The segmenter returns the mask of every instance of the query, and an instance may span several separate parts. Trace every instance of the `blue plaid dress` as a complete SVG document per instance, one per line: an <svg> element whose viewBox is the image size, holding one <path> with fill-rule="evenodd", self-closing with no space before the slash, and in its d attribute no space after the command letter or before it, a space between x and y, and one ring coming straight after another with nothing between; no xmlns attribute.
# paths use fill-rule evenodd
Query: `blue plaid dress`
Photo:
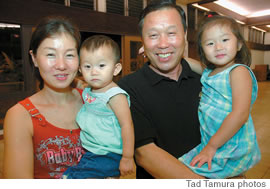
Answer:
<svg viewBox="0 0 270 189"><path fill-rule="evenodd" d="M212 70L206 68L201 77L201 82L203 86L202 90L202 94L198 111L200 123L201 143L196 147L178 159L182 162L194 172L208 178L216 178L221 179L236 176L246 171L258 163L261 158L261 156L252 119L250 114L247 121L233 137L217 150L215 156L213 157L211 170L208 170L208 165L206 162L200 169L196 166L192 167L189 165L192 159L201 152L201 151L206 145L210 139L217 131L226 117L232 110L232 91L230 85L230 74L231 70L238 66L245 66L250 72L252 79L252 95L251 106L255 102L257 95L258 88L256 79L250 68L241 64L236 64L213 76L208 76Z"/></svg>

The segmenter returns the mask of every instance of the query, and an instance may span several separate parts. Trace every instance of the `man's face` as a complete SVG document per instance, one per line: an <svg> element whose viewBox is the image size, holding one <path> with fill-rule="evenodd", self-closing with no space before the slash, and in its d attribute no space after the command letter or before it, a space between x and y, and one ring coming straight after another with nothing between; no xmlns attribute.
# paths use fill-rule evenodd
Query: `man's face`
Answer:
<svg viewBox="0 0 270 189"><path fill-rule="evenodd" d="M150 61L152 66L156 72L163 74L168 74L174 71L181 59L184 52L185 46L185 34L184 30L179 13L174 9L164 9L156 11L150 13L145 17L142 32L142 37L144 45L144 50Z"/></svg>

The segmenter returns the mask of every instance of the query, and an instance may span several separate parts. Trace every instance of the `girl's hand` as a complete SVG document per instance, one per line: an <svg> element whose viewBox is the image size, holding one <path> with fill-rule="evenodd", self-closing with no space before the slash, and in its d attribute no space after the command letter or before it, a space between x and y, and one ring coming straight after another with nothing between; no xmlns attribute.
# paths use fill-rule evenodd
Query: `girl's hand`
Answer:
<svg viewBox="0 0 270 189"><path fill-rule="evenodd" d="M198 155L194 157L190 164L191 166L195 166L198 162L198 167L200 168L203 164L208 163L208 169L211 170L211 163L214 156L216 152L216 148L215 148L212 146L208 144L203 149Z"/></svg>
<svg viewBox="0 0 270 189"><path fill-rule="evenodd" d="M134 160L133 158L123 157L122 156L122 160L121 158L119 169L120 169L121 176L124 176L134 173Z"/></svg>

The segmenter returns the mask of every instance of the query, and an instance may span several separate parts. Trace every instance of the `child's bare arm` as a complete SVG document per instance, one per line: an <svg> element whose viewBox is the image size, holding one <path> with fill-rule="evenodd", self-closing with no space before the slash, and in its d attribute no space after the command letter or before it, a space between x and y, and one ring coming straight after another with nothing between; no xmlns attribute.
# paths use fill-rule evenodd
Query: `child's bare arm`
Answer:
<svg viewBox="0 0 270 189"><path fill-rule="evenodd" d="M201 75L203 71L205 68L205 67L201 62L191 58L185 57L184 58L188 63L192 70L193 71Z"/></svg>
<svg viewBox="0 0 270 189"><path fill-rule="evenodd" d="M125 175L133 173L134 169L134 158L133 160L134 152L134 131L133 124L129 107L127 99L125 95L123 94L118 94L110 99L109 104L112 109L117 117L121 127L121 132L123 144L123 151L122 158L120 164L120 169L121 175Z"/></svg>

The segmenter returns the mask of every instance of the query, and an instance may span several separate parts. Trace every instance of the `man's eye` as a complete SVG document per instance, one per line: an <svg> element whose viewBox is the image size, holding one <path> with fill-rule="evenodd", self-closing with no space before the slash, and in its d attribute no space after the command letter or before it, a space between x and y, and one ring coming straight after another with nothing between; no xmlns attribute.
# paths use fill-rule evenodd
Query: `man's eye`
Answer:
<svg viewBox="0 0 270 189"><path fill-rule="evenodd" d="M159 35L156 34L152 34L151 33L150 38L155 38Z"/></svg>

